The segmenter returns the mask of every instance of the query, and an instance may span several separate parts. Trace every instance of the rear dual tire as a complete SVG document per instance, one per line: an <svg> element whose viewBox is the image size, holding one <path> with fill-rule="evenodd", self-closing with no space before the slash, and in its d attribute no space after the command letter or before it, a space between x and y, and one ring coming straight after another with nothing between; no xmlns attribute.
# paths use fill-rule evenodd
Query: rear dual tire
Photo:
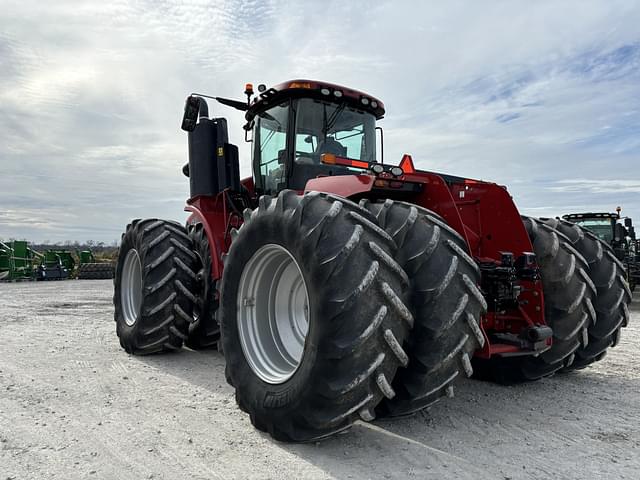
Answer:
<svg viewBox="0 0 640 480"><path fill-rule="evenodd" d="M197 284L195 292L197 299L193 309L194 322L190 324L185 346L195 350L218 348L220 339L220 328L216 317L218 308L218 294L215 282L212 277L212 260L210 246L206 232L202 223L188 225L188 232L198 259L196 270L197 274Z"/></svg>
<svg viewBox="0 0 640 480"><path fill-rule="evenodd" d="M557 230L567 237L572 245L585 259L588 264L588 275L596 290L593 304L596 314L595 321L588 326L588 342L580 346L567 361L565 370L572 370L585 368L591 364L604 358L608 349L617 345L620 339L622 328L627 326L630 315L628 305L631 301L632 294L626 279L625 267L616 256L610 246L599 239L592 233L573 223L560 219L542 219L546 225Z"/></svg>
<svg viewBox="0 0 640 480"><path fill-rule="evenodd" d="M589 331L597 317L593 304L596 294L596 289L589 276L589 265L583 256L575 249L571 240L554 226L536 218L522 217L538 261L544 294L546 323L553 329L553 343L551 348L538 356L514 357L494 357L489 360L475 360L479 376L505 384L510 384L536 380L553 374L563 368L573 360L574 354L578 349L587 347L589 340Z"/></svg>
<svg viewBox="0 0 640 480"><path fill-rule="evenodd" d="M393 399L384 399L378 409L380 413L393 416L409 414L429 406L446 396L453 396L453 384L461 378L468 377L473 373L471 361L475 350L483 346L485 339L480 327L480 317L486 310L486 302L478 287L480 279L480 272L476 263L468 254L465 240L435 213L412 204L391 200L375 203L364 200L360 203L374 214L378 222L394 239L398 247L396 259L410 278L411 308L416 322L406 346L409 357L408 364L399 370L392 384L397 394Z"/></svg>
<svg viewBox="0 0 640 480"><path fill-rule="evenodd" d="M130 354L147 354L180 349L187 335L195 298L193 294L196 277L195 270L197 258L191 247L191 242L183 227L175 222L153 219L132 221L123 234L114 279L114 299L116 330L121 346Z"/></svg>

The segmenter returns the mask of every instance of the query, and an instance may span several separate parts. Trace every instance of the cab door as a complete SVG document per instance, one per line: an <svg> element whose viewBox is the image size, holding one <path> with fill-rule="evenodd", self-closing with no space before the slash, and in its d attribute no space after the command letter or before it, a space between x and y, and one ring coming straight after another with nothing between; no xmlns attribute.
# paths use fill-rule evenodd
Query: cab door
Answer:
<svg viewBox="0 0 640 480"><path fill-rule="evenodd" d="M274 195L287 187L288 160L290 149L289 143L290 107L290 102L288 101L257 114L255 120L253 142L253 156L252 160L257 191L262 194Z"/></svg>

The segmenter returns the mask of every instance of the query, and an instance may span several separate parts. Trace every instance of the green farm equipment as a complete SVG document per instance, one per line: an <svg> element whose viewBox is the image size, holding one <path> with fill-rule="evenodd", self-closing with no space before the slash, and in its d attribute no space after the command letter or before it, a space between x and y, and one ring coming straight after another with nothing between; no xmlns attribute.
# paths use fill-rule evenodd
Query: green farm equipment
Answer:
<svg viewBox="0 0 640 480"><path fill-rule="evenodd" d="M85 264L92 263L96 263L95 257L94 256L91 250L83 250L81 251L76 251L77 254L79 259L80 265Z"/></svg>
<svg viewBox="0 0 640 480"><path fill-rule="evenodd" d="M112 263L108 262L98 262L90 250L85 250L81 251L76 251L79 259L79 264L77 274L77 279L112 279L114 275L114 267Z"/></svg>
<svg viewBox="0 0 640 480"><path fill-rule="evenodd" d="M112 279L114 274L114 265L110 262L103 262L96 259L93 253L89 250L76 251L75 256L72 251L64 249L48 249L44 253L40 253L30 248L26 241L13 241L6 243L0 242L0 281L23 280L62 280L71 278L86 279Z"/></svg>
<svg viewBox="0 0 640 480"><path fill-rule="evenodd" d="M10 247L4 243L0 243L0 279L6 280L9 275L10 271L12 253Z"/></svg>
<svg viewBox="0 0 640 480"><path fill-rule="evenodd" d="M26 241L15 241L4 243L0 242L0 280L8 281L19 280L32 280L34 277L34 269L39 259L42 255L30 248Z"/></svg>
<svg viewBox="0 0 640 480"><path fill-rule="evenodd" d="M67 250L58 250L50 249L45 251L41 262L37 269L36 280L61 280L68 279L73 273L75 266L75 260L73 257L71 252Z"/></svg>
<svg viewBox="0 0 640 480"><path fill-rule="evenodd" d="M617 259L624 264L631 291L635 290L636 285L640 282L640 242L636 237L635 229L631 218L621 216L621 208L617 207L615 213L580 213L563 215L563 219L575 223L588 230L602 241L610 245Z"/></svg>

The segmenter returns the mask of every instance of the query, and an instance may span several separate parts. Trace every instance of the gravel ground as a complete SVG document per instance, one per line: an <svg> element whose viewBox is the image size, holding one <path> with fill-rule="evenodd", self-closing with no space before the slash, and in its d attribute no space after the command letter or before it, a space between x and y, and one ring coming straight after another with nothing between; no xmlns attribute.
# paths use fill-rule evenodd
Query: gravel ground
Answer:
<svg viewBox="0 0 640 480"><path fill-rule="evenodd" d="M247 416L236 408L232 390L224 381L224 358L216 352L197 352L184 349L180 353L145 357L130 357L120 348L114 330L111 281L66 281L39 283L0 284L0 479L117 479L340 478L582 479L586 478L637 479L640 468L640 361L636 352L640 341L640 304L634 304L632 321L619 346L603 361L588 369L517 387L505 387L471 380L458 385L455 397L433 407L429 412L398 420L378 420L371 424L358 424L346 433L316 444L284 445L253 429Z"/></svg>

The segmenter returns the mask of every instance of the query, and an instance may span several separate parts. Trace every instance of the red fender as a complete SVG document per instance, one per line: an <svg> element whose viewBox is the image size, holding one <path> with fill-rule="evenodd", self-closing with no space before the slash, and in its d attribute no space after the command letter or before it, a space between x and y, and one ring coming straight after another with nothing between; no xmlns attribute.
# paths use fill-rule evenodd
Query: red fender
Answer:
<svg viewBox="0 0 640 480"><path fill-rule="evenodd" d="M305 186L305 192L316 191L327 193L331 193L348 198L360 194L368 192L373 188L373 182L376 177L366 174L352 175L330 176L320 177L314 178L308 181Z"/></svg>
<svg viewBox="0 0 640 480"><path fill-rule="evenodd" d="M187 220L187 225L194 225L202 222L210 247L212 262L212 279L217 280L221 279L223 269L222 254L227 252L230 244L230 239L225 238L229 219L223 195L219 195L215 197L197 197L189 201L184 210L191 213Z"/></svg>

